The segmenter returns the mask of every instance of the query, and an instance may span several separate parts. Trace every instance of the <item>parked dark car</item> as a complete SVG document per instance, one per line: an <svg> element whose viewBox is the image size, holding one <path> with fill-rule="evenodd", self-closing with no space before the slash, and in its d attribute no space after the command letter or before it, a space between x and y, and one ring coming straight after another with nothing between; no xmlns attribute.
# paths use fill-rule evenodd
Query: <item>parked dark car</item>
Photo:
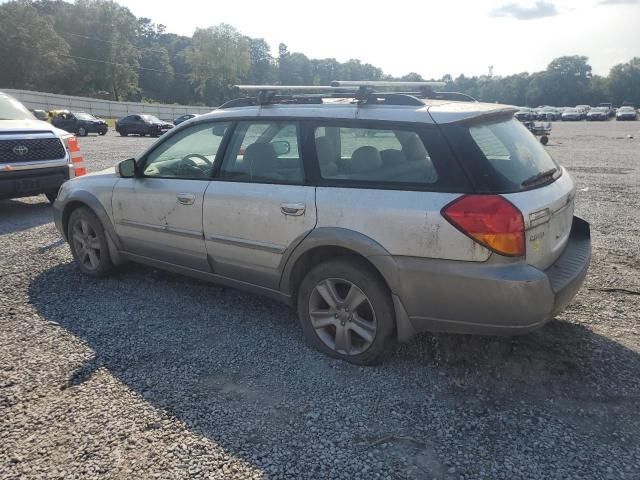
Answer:
<svg viewBox="0 0 640 480"><path fill-rule="evenodd" d="M130 115L121 119L116 122L116 131L122 136L127 136L131 134L137 134L141 136L149 135L155 137L159 136L171 129L174 125L168 122L163 121L152 115L146 114L141 114L139 115Z"/></svg>
<svg viewBox="0 0 640 480"><path fill-rule="evenodd" d="M609 111L607 107L593 107L588 113L586 117L586 121L605 121L609 119Z"/></svg>
<svg viewBox="0 0 640 480"><path fill-rule="evenodd" d="M563 111L563 112L561 116L561 120L564 121L577 121L582 120L585 118L585 114L578 109L576 108L568 108Z"/></svg>
<svg viewBox="0 0 640 480"><path fill-rule="evenodd" d="M176 118L173 122L176 126L188 120L197 116L198 115L192 114L186 114Z"/></svg>
<svg viewBox="0 0 640 480"><path fill-rule="evenodd" d="M561 118L561 114L560 110L554 107L548 106L544 106L546 107L541 107L538 111L537 116L537 120L548 121L556 121Z"/></svg>
<svg viewBox="0 0 640 480"><path fill-rule="evenodd" d="M603 102L598 105L598 108L601 108L606 110L607 116L608 118L614 116L616 112L614 108L612 103L608 102Z"/></svg>
<svg viewBox="0 0 640 480"><path fill-rule="evenodd" d="M632 120L632 121L637 119L637 112L634 107L630 106L623 106L617 109L616 116L616 120L619 121L628 120Z"/></svg>
<svg viewBox="0 0 640 480"><path fill-rule="evenodd" d="M39 109L30 109L31 113L39 120L44 121L48 121L48 115L46 111Z"/></svg>
<svg viewBox="0 0 640 480"><path fill-rule="evenodd" d="M532 109L524 107L521 107L519 111L514 114L516 115L514 115L516 119L522 122L528 122L534 120L536 116L535 112Z"/></svg>
<svg viewBox="0 0 640 480"><path fill-rule="evenodd" d="M107 124L104 120L97 118L90 114L83 112L60 112L53 118L51 123L56 127L79 136L86 136L90 133L97 133L100 135L105 135L108 130Z"/></svg>

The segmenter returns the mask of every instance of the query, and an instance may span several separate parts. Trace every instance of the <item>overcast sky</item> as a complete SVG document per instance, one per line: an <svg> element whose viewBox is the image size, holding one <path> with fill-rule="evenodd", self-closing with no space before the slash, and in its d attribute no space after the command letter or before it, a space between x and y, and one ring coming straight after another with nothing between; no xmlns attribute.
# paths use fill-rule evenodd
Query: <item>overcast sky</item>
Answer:
<svg viewBox="0 0 640 480"><path fill-rule="evenodd" d="M248 36L265 38L270 44L275 56L279 42L287 44L290 51L299 51L312 58L334 57L341 61L357 58L380 67L387 73L399 76L414 70L427 78L440 76L446 73L484 74L492 64L496 75L542 70L556 56L578 54L588 56L596 74L606 75L612 66L640 55L640 0L459 0L383 2L378 1L334 0L313 1L295 0L254 1L250 0L223 1L209 0L118 0L136 14L166 25L169 32L191 35L197 27L206 27L223 22L231 24Z"/></svg>

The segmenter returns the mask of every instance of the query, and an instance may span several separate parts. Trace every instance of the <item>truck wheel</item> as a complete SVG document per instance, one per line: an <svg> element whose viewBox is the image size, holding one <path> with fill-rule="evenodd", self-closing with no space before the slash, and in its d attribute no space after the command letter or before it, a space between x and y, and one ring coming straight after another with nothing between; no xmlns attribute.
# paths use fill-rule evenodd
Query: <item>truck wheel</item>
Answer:
<svg viewBox="0 0 640 480"><path fill-rule="evenodd" d="M88 135L88 133L85 127L79 127L78 130L78 135L83 137Z"/></svg>
<svg viewBox="0 0 640 480"><path fill-rule="evenodd" d="M330 356L360 365L374 364L385 351L395 326L395 319L393 306L388 288L375 270L364 262L352 257L340 257L318 265L307 274L303 281L298 294L298 312L305 338L313 347Z"/></svg>
<svg viewBox="0 0 640 480"><path fill-rule="evenodd" d="M67 238L76 264L81 272L89 276L98 277L106 276L112 270L113 266L110 257L106 235L100 221L94 213L86 207L80 207L72 212L67 227Z"/></svg>

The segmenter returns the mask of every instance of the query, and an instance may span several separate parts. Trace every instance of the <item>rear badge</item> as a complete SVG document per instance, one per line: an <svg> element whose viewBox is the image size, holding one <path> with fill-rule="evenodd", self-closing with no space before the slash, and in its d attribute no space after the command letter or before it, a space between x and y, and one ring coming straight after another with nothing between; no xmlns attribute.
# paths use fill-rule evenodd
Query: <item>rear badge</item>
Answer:
<svg viewBox="0 0 640 480"><path fill-rule="evenodd" d="M541 231L530 236L529 240L532 242L534 242L543 238L544 236L544 231Z"/></svg>

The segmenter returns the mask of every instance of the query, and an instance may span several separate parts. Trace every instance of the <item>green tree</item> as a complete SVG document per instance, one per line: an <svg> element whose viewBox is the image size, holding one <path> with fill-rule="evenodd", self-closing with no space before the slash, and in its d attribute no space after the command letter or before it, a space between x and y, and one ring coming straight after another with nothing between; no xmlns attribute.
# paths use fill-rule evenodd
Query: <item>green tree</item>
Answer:
<svg viewBox="0 0 640 480"><path fill-rule="evenodd" d="M636 57L626 63L616 65L611 69L608 80L608 86L614 100L618 106L624 102L629 102L636 107L640 107L640 57Z"/></svg>
<svg viewBox="0 0 640 480"><path fill-rule="evenodd" d="M247 38L249 49L250 66L246 76L246 82L250 84L269 84L275 82L275 62L271 54L269 44L262 38L257 39Z"/></svg>
<svg viewBox="0 0 640 480"><path fill-rule="evenodd" d="M592 69L588 63L588 58L584 56L575 55L573 56L565 56L554 59L548 66L546 72L546 84L549 89L546 93L547 102L554 105L562 106L579 104L588 101L589 85L592 73Z"/></svg>
<svg viewBox="0 0 640 480"><path fill-rule="evenodd" d="M68 44L53 30L53 23L50 17L39 15L38 11L30 3L22 1L0 4L0 63L3 67L0 71L0 85L10 88L42 90L50 90L51 86L61 86L66 79L67 72L72 66L74 62L67 56L70 50Z"/></svg>
<svg viewBox="0 0 640 480"><path fill-rule="evenodd" d="M250 66L249 46L246 37L242 35L232 26L225 24L203 29L197 29L193 37L191 46L186 53L186 61L190 68L191 79L202 99L207 102L220 103L229 98L231 94L231 86L246 74Z"/></svg>

